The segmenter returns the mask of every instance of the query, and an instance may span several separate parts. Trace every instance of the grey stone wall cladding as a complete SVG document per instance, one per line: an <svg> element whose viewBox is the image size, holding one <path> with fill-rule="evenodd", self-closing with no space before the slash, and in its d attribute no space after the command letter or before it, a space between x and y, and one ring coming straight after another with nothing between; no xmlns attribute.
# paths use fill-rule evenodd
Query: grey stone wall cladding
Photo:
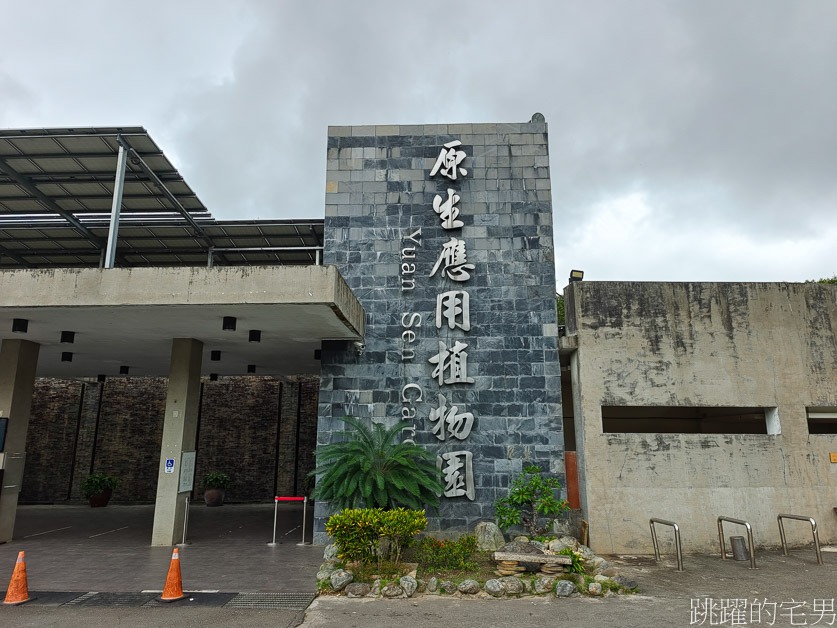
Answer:
<svg viewBox="0 0 837 628"><path fill-rule="evenodd" d="M472 451L476 496L472 502L465 497L442 498L438 516L429 516L429 531L456 534L471 530L478 521L494 518L493 504L527 462L563 478L563 436L556 331L554 256L546 123L361 127L333 127L329 128L324 262L336 265L366 311L365 351L360 354L344 343L324 343L322 354L318 442L327 444L343 424L336 417L351 415L390 423L401 417L400 388L413 381L425 390L416 418L416 441L437 453L460 450ZM475 417L473 429L467 439L439 441L432 433L428 415L440 392ZM468 344L468 373L475 383L439 386L427 360L438 352L440 339L449 345L457 339ZM453 289L466 289L470 295L471 332L435 328L436 294ZM476 264L469 281L459 282L429 276L443 245L453 236L465 240L469 263ZM444 143L461 140L467 175L454 181L430 173ZM421 227L421 245L416 251L416 286L413 291L401 291L401 253L407 235ZM437 192L445 198L448 187L458 190L461 229L445 231L431 205ZM413 360L401 361L402 313L421 313ZM316 504L316 542L324 542L329 504Z"/></svg>

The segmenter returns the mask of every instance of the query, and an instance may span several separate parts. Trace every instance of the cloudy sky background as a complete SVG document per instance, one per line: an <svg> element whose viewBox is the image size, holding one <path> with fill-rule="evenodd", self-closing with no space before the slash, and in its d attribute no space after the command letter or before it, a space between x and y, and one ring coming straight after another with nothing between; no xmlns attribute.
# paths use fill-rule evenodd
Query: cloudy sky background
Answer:
<svg viewBox="0 0 837 628"><path fill-rule="evenodd" d="M30 2L0 0L0 128L141 125L149 131L217 219L323 217L327 125L528 121L534 112L543 112L549 125L558 278L561 287L571 268L581 268L591 280L795 281L837 275L837 1L608 1L490 2L316 2L112 1Z"/></svg>

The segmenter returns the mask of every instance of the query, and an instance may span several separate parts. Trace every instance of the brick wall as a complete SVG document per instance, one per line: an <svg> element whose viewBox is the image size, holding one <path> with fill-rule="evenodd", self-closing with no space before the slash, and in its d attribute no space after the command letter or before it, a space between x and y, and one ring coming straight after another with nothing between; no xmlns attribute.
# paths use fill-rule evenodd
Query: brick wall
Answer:
<svg viewBox="0 0 837 628"><path fill-rule="evenodd" d="M27 442L27 458L20 503L51 503L82 499L80 484L91 471L114 474L121 479L113 499L120 502L153 502L155 498L167 382L165 378L112 378L103 383L39 379L36 384ZM319 377L289 378L286 382L272 377L223 377L214 383L204 379L197 447L195 497L202 496L201 477L211 470L227 471L234 483L227 493L229 502L269 501L274 494L303 496L305 475L314 467Z"/></svg>
<svg viewBox="0 0 837 628"><path fill-rule="evenodd" d="M35 389L27 438L27 454L23 476L28 479L23 483L19 497L20 502L48 503L68 499L78 423L79 405L83 384L79 382L55 380L37 380Z"/></svg>
<svg viewBox="0 0 837 628"><path fill-rule="evenodd" d="M167 383L164 378L113 378L108 380L104 386L93 455L92 472L112 474L120 479L120 485L114 490L113 499L117 501L151 502L155 500Z"/></svg>

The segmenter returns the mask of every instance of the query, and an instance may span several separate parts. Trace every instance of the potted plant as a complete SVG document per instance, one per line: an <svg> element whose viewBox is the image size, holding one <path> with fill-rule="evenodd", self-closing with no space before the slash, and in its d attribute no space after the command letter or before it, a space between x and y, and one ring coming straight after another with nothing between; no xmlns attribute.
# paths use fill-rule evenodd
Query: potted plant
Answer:
<svg viewBox="0 0 837 628"><path fill-rule="evenodd" d="M205 475L203 479L204 493L204 499L207 506L223 506L225 494L225 489L231 484L231 480L230 476L222 472L214 471Z"/></svg>
<svg viewBox="0 0 837 628"><path fill-rule="evenodd" d="M119 481L116 477L102 473L90 474L82 483L82 492L89 502L91 507L105 507L112 496L113 489L118 485Z"/></svg>

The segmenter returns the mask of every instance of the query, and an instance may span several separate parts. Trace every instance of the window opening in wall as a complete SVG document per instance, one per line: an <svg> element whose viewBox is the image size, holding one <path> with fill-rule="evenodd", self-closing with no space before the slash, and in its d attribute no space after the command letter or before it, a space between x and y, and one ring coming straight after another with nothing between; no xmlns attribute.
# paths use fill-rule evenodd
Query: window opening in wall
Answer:
<svg viewBox="0 0 837 628"><path fill-rule="evenodd" d="M604 433L669 433L692 434L768 434L775 435L781 433L777 407L710 407L678 406L602 406L602 424Z"/></svg>
<svg viewBox="0 0 837 628"><path fill-rule="evenodd" d="M828 407L811 407L807 408L807 421L809 434L837 434L837 406L830 406Z"/></svg>

